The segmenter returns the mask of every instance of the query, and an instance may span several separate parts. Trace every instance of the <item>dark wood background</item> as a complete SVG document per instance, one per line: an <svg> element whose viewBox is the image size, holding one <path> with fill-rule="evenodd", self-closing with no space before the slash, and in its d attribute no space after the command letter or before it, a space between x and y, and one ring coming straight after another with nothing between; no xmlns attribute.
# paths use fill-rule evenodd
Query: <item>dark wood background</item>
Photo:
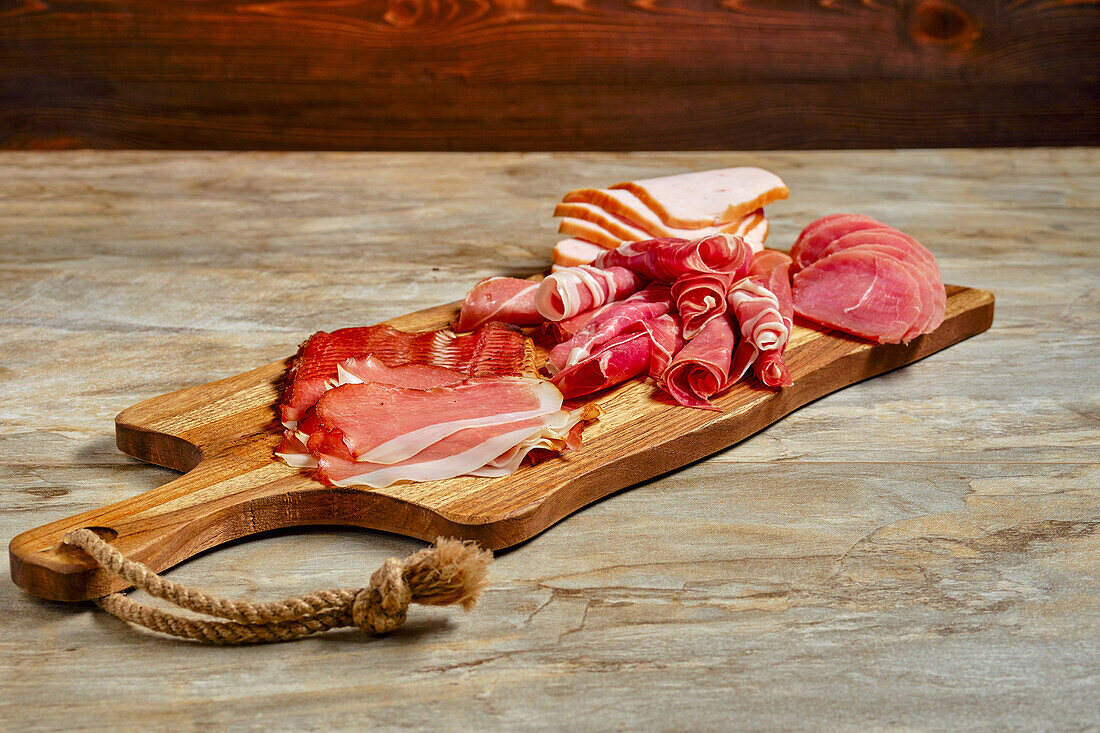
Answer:
<svg viewBox="0 0 1100 733"><path fill-rule="evenodd" d="M0 0L0 148L131 148L469 150L815 148L1097 144L1100 140L1100 2L1081 0L1016 0L1008 2L905 0L367 0Z"/></svg>

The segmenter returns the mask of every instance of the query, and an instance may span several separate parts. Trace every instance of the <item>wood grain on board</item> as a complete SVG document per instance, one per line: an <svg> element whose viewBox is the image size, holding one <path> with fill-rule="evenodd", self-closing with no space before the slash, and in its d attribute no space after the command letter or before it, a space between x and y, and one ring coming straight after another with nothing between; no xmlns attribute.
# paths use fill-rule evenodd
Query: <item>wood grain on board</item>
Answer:
<svg viewBox="0 0 1100 733"><path fill-rule="evenodd" d="M115 420L118 444L128 455L189 473L150 493L20 534L9 545L12 579L27 592L55 600L85 600L123 589L129 585L97 569L82 553L60 543L67 532L92 526L127 556L160 571L221 543L270 530L314 524L343 524L378 529L428 540L447 535L471 540L495 550L520 543L595 500L721 450L763 429L791 411L826 394L920 359L989 328L993 319L994 296L986 291L950 286L943 325L906 345L880 345L801 322L794 332L785 358L796 385L780 390L763 389L752 378L739 383L714 402L723 412L682 408L649 384L636 379L592 397L604 411L598 422L586 429L583 447L498 479L465 476L437 481L399 483L383 489L326 487L303 470L287 466L273 455L283 433L277 417L285 360L227 379L149 400L121 412ZM458 313L458 303L396 318L389 324L412 332L444 328Z"/></svg>
<svg viewBox="0 0 1100 733"><path fill-rule="evenodd" d="M80 0L6 0L0 7L0 146L8 148L338 149L422 150L745 149L1096 144L1100 97L1096 61L1100 53L1100 13L1096 2L1071 0L1004 2L917 0L895 3L733 0L350 0L346 2L244 2L132 0L96 4Z"/></svg>
<svg viewBox="0 0 1100 733"><path fill-rule="evenodd" d="M556 724L646 731L667 720L693 730L805 728L807 719L826 729L1088 730L1096 719L1096 638L1100 615L1100 377L1095 358L1100 336L1100 149L528 154L25 152L0 154L0 414L0 534L6 542L24 531L152 491L179 476L119 451L112 418L130 405L280 361L310 332L386 320L458 298L481 277L543 272L556 237L553 204L572 188L708 168L756 164L783 176L792 198L768 207L771 247L788 248L804 224L837 210L865 213L910 233L934 251L946 281L996 292L996 319L989 331L901 368L816 400L730 448L591 504L525 543L496 553L488 588L472 614L414 606L404 627L385 637L335 633L287 645L213 650L135 630L88 604L50 603L0 582L0 705L6 726L21 731L71 730L109 720L118 728L156 731L402 728L539 731ZM198 554L168 571L169 579L230 600L269 601L331 587L360 587L385 559L423 549L424 541L370 529L318 526L269 532Z"/></svg>

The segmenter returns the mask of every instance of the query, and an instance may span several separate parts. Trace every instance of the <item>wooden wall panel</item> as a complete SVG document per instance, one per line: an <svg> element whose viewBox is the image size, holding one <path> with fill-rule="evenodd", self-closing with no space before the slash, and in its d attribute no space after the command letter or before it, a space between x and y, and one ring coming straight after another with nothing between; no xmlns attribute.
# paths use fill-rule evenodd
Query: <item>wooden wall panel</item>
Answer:
<svg viewBox="0 0 1100 733"><path fill-rule="evenodd" d="M313 149L585 149L886 147L1087 144L1100 143L1100 3L1065 0L976 1L766 0L272 0L234 4L223 0L0 0L0 146L11 148L88 147Z"/></svg>

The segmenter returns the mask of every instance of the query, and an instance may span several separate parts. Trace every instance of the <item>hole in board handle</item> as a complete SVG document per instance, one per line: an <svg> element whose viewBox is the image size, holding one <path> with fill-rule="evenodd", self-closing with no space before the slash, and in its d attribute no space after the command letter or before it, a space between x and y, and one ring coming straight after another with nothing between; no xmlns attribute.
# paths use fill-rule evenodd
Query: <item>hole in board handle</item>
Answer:
<svg viewBox="0 0 1100 733"><path fill-rule="evenodd" d="M85 561L89 560L88 556L82 549L60 542L47 550L70 560ZM90 530L105 541L110 542L118 537L117 531L107 527L92 526L83 528Z"/></svg>

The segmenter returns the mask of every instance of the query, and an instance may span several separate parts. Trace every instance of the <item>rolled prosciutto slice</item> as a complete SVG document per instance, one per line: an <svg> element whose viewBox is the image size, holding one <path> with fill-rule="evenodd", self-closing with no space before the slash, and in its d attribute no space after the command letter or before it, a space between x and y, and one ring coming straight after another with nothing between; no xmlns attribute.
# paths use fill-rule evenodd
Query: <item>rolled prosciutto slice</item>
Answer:
<svg viewBox="0 0 1100 733"><path fill-rule="evenodd" d="M645 284L642 276L632 270L621 267L598 268L586 265L559 270L546 277L538 286L534 300L538 312L543 319L556 322L569 318L611 302L621 300L639 290Z"/></svg>
<svg viewBox="0 0 1100 733"><path fill-rule="evenodd" d="M755 278L744 278L732 286L728 297L730 309L736 318L742 338L759 351L782 349L790 338L790 326L780 312L778 299L775 294Z"/></svg>
<svg viewBox="0 0 1100 733"><path fill-rule="evenodd" d="M340 440L356 460L390 464L405 460L454 433L467 428L484 427L539 418L561 409L562 394L552 385L543 379L497 377L493 378L475 378L456 385L424 390L375 383L345 384L326 392L317 403L315 410L321 427L310 435L307 447L315 454L327 441Z"/></svg>
<svg viewBox="0 0 1100 733"><path fill-rule="evenodd" d="M914 276L909 266L896 258L852 248L835 253L796 273L793 279L794 310L801 316L826 326L882 343L900 343L921 313L920 280Z"/></svg>
<svg viewBox="0 0 1100 733"><path fill-rule="evenodd" d="M388 366L417 363L453 369L469 376L517 376L523 373L529 362L526 337L500 324L489 324L471 333L458 335L448 330L413 333L404 332L385 325L339 329L330 333L318 331L302 343L288 370L283 397L280 403L280 417L286 427L293 428L304 414L330 386L330 381L337 376L337 366L348 359L372 355Z"/></svg>
<svg viewBox="0 0 1100 733"><path fill-rule="evenodd" d="M684 346L674 357L662 376L659 383L677 402L686 406L714 410L720 409L710 402L710 398L728 386L732 358L737 338L732 324L727 314L709 321L698 335Z"/></svg>
<svg viewBox="0 0 1100 733"><path fill-rule="evenodd" d="M683 338L688 339L694 338L705 326L711 320L724 314L727 307L727 295L734 278L730 275L723 273L689 273L678 278L670 288L683 323Z"/></svg>
<svg viewBox="0 0 1100 733"><path fill-rule="evenodd" d="M600 268L623 267L630 269L651 280L670 284L685 274L727 274L735 276L746 271L753 253L751 247L741 237L727 234L717 234L696 240L665 238L626 243L597 257L593 265Z"/></svg>
<svg viewBox="0 0 1100 733"><path fill-rule="evenodd" d="M623 300L610 304L598 312L568 340L560 343L551 350L546 369L552 374L584 360L636 322L658 317L673 310L674 304L669 288L659 284L652 284Z"/></svg>
<svg viewBox="0 0 1100 733"><path fill-rule="evenodd" d="M658 359L658 364L667 363L669 356L675 352L681 342L679 336L681 325L678 318L670 313L655 318L634 322L624 331L586 358L556 373L551 380L567 398L589 394L623 382L648 371L653 359Z"/></svg>
<svg viewBox="0 0 1100 733"><path fill-rule="evenodd" d="M523 279L503 277L492 277L480 281L466 295L458 317L452 326L455 331L471 331L492 320L515 325L533 325L541 323L543 319L537 310L535 298L539 283Z"/></svg>

